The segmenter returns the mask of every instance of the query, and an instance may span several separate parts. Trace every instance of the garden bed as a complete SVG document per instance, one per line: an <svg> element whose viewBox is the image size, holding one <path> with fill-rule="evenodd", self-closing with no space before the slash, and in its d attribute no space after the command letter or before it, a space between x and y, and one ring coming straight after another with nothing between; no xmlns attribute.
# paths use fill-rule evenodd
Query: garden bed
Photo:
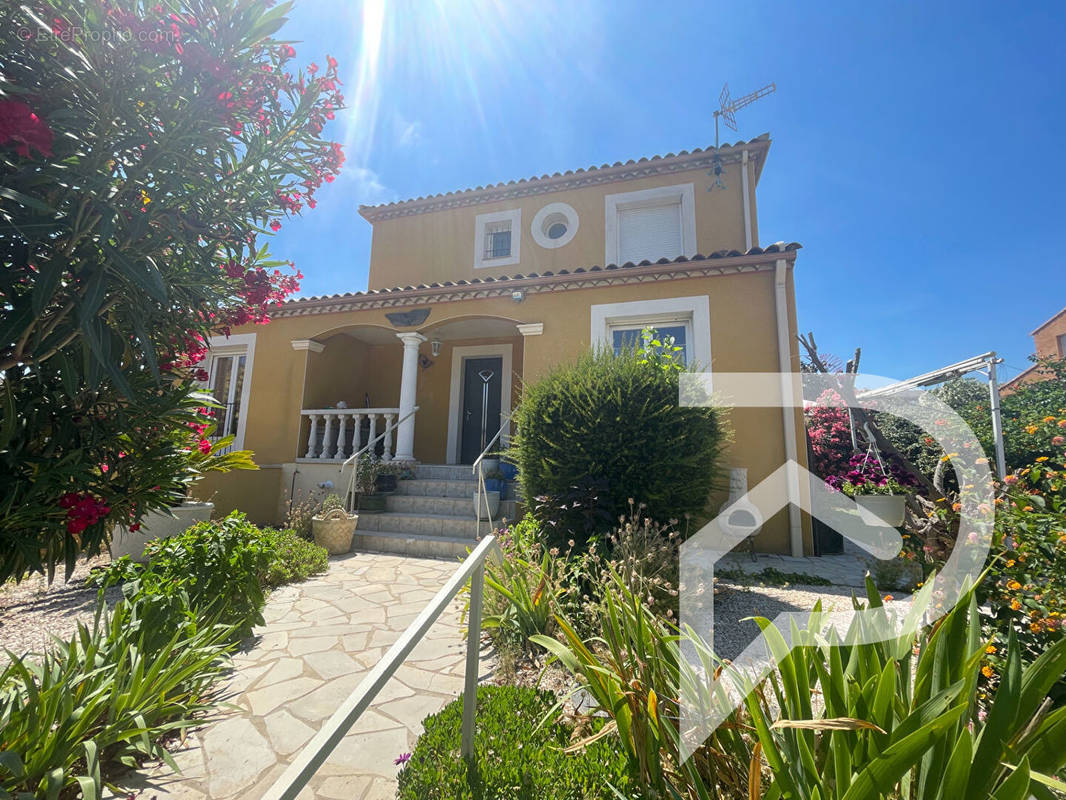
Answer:
<svg viewBox="0 0 1066 800"><path fill-rule="evenodd" d="M87 560L79 560L68 582L59 573L50 585L44 575L36 574L26 578L19 583L9 582L0 586L0 659L6 661L8 651L20 656L26 653L38 653L52 643L53 636L67 640L73 635L79 622L88 623L92 621L97 599L97 588L86 586L85 581L92 569L110 564L110 555L105 553ZM108 590L107 597L112 602L121 595L121 589Z"/></svg>

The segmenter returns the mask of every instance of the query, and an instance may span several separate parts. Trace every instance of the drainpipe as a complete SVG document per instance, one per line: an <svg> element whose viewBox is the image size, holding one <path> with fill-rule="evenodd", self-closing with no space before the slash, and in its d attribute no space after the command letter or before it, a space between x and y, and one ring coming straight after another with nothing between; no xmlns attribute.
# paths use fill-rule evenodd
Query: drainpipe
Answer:
<svg viewBox="0 0 1066 800"><path fill-rule="evenodd" d="M742 169L743 218L744 220L745 242L745 252L749 251L753 246L753 240L751 223L750 206L749 172L748 168L749 158L749 151L745 149L742 153L742 159L741 163Z"/></svg>
<svg viewBox="0 0 1066 800"><path fill-rule="evenodd" d="M791 359L790 334L787 300L787 267L785 259L777 259L775 266L775 301L782 401L782 417L786 457L788 465L788 506L790 550L793 557L804 556L800 507L799 466L797 446L797 434L793 401L794 384Z"/></svg>

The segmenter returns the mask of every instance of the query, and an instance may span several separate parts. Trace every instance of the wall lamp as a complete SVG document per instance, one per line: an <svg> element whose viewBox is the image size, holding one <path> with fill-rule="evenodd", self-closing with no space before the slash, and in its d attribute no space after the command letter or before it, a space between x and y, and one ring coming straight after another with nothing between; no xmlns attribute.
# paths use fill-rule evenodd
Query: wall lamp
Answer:
<svg viewBox="0 0 1066 800"><path fill-rule="evenodd" d="M441 345L441 341L437 339L433 339L431 342L431 352L434 357L438 357L440 355Z"/></svg>
<svg viewBox="0 0 1066 800"><path fill-rule="evenodd" d="M521 303L524 299L524 292L521 289L512 291L512 300L516 303Z"/></svg>

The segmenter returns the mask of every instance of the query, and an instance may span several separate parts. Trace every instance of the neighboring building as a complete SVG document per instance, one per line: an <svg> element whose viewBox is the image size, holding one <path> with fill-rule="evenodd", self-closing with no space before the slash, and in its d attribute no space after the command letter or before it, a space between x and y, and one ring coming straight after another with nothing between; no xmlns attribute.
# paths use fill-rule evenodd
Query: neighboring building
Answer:
<svg viewBox="0 0 1066 800"><path fill-rule="evenodd" d="M1037 358L1066 359L1066 308L1064 308L1030 333L1034 340L1035 354ZM1040 364L1034 364L1011 380L1003 385L1001 394L1010 394L1023 384L1041 381L1053 376L1040 368Z"/></svg>
<svg viewBox="0 0 1066 800"><path fill-rule="evenodd" d="M252 449L262 470L209 477L203 484L222 511L239 506L260 522L279 522L291 491L301 495L329 480L341 491L348 481L338 467L355 448L388 427L384 456L429 465L470 465L501 426L508 436L508 415L521 396L521 386L593 346L623 347L645 325L675 336L689 364L719 372L799 372L793 270L799 244L760 246L755 191L771 144L768 134L748 142L579 170L359 209L374 228L367 291L287 301L265 326L247 326L211 343L210 387L227 406L224 429L235 434L237 446ZM426 544L435 536L452 540L452 552L471 542L473 521L468 467L421 467L421 485L407 485L382 516L360 518L361 545L411 552L446 552ZM731 410L733 436L724 465L747 468L752 487L788 460L790 450L805 465L806 451L800 410L789 425L778 408ZM811 552L810 531L784 511L767 522L756 546L774 552ZM724 167L723 186L715 186L715 162Z"/></svg>

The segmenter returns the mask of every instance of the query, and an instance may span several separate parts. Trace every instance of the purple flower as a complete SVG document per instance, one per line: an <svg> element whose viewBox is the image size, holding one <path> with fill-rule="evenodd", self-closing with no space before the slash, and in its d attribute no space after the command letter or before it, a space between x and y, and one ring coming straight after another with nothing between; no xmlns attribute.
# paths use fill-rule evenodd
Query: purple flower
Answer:
<svg viewBox="0 0 1066 800"><path fill-rule="evenodd" d="M412 754L408 752L402 754L394 760L394 765L405 765L410 759Z"/></svg>

